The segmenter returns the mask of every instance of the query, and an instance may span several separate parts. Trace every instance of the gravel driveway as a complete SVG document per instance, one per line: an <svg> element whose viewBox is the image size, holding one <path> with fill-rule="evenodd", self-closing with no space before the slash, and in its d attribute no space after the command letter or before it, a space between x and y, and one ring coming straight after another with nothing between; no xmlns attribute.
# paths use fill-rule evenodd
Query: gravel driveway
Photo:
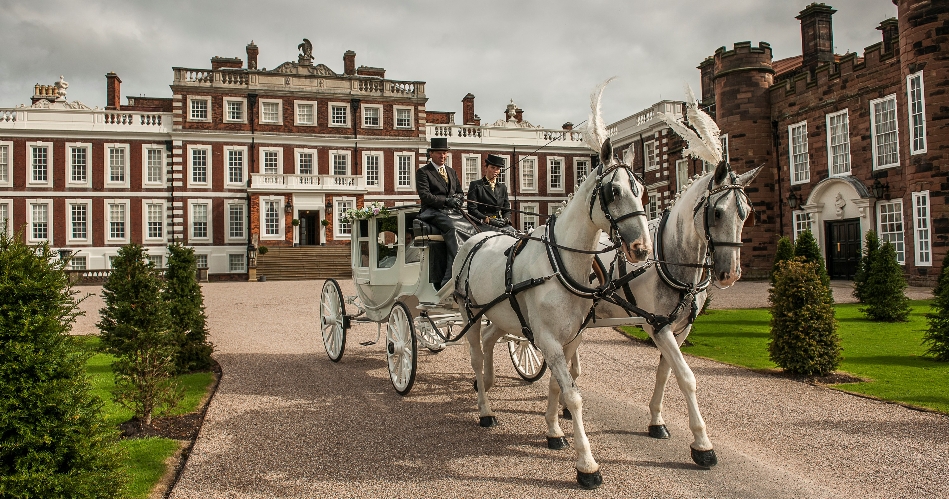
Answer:
<svg viewBox="0 0 949 499"><path fill-rule="evenodd" d="M407 398L398 396L390 386L383 346L358 344L376 338L375 326L357 325L351 329L344 356L338 364L327 360L316 325L321 282L214 283L204 285L211 335L224 374L193 451L171 498L374 497L631 497L802 498L949 497L949 418L690 357L698 382L698 398L720 461L711 471L697 468L689 457L690 434L682 396L673 382L668 387L664 414L673 438L662 442L645 435L657 351L609 329L588 330L582 348L584 372L579 381L584 400L585 420L594 455L602 467L604 486L593 492L576 488L572 451L553 451L545 448L543 415L548 377L530 386L517 377L501 345L497 351L498 385L490 394L501 426L491 429L480 429L467 347L451 347L438 354L420 353L416 386ZM717 294L712 303L718 309L732 302L747 306L767 299L767 284L743 283ZM77 333L94 326L94 312L77 324ZM82 307L95 312L102 302L92 296ZM342 281L343 293L354 294L351 281Z"/></svg>

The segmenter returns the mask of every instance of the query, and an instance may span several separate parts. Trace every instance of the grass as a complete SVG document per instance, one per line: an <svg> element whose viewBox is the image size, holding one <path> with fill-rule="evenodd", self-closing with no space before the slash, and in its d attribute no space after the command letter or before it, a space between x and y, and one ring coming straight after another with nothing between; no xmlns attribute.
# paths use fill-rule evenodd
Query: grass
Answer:
<svg viewBox="0 0 949 499"><path fill-rule="evenodd" d="M166 438L123 439L119 445L125 452L125 465L130 481L128 488L129 496L135 498L147 498L166 470L166 461L175 454L179 446L179 441ZM94 353L87 362L87 372L93 387L93 393L103 401L103 412L108 422L116 426L132 418L133 412L113 402L111 394L116 382L111 367L115 357L100 351L100 339L96 336L75 336L76 340L86 350ZM185 395L180 404L170 412L171 416L196 412L214 378L210 371L179 376L178 380L184 389Z"/></svg>
<svg viewBox="0 0 949 499"><path fill-rule="evenodd" d="M949 413L949 363L940 363L924 357L923 335L928 326L925 315L932 300L911 301L912 310L907 323L884 323L867 320L859 310L860 304L840 304L835 306L838 330L843 349L843 360L838 370L869 381L864 382L832 385L839 389L899 403ZM770 311L766 309L737 309L733 310L712 310L706 315L699 316L688 339L693 344L684 348L682 352L752 369L777 369L776 365L769 360L768 347L770 339ZM642 339L648 337L640 328L626 327L627 334Z"/></svg>

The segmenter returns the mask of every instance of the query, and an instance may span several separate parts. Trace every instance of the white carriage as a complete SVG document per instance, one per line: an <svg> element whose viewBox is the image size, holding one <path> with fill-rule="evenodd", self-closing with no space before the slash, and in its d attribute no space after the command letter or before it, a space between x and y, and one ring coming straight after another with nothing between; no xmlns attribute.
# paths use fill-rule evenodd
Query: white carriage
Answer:
<svg viewBox="0 0 949 499"><path fill-rule="evenodd" d="M388 208L377 215L352 221L351 266L356 295L344 297L337 281L329 278L324 283L321 296L320 322L323 341L328 357L337 363L343 356L350 326L356 322L377 323L376 340L361 342L361 345L373 345L382 339L382 327L385 322L385 345L390 376L394 388L401 396L410 393L416 379L417 359L420 347L435 353L458 342L462 335L451 337L465 323L451 294L453 287L451 283L438 291L436 287L446 269L446 259L443 238L434 228L418 220L419 205ZM506 335L509 354L518 375L529 383L540 379L548 367L540 351L524 337ZM355 307L355 313L347 313L347 307Z"/></svg>

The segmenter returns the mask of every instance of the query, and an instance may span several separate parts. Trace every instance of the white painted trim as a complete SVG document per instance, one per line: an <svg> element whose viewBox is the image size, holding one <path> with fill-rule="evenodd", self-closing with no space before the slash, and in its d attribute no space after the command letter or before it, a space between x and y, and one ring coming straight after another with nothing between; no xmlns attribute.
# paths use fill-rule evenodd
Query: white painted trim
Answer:
<svg viewBox="0 0 949 499"><path fill-rule="evenodd" d="M415 180L415 176L416 172L419 167L416 163L416 156L414 152L410 151L401 151L393 153L393 169L394 175L393 182L395 191L415 191L416 187ZM399 157L408 157L408 164L409 170L408 175L409 181L409 185L399 185Z"/></svg>
<svg viewBox="0 0 949 499"><path fill-rule="evenodd" d="M933 254L931 214L931 203L929 191L912 192L912 209L913 217L915 265L918 267L932 267ZM922 261L922 255L920 249L920 232L925 231L928 245L928 261ZM926 211L924 218L919 217L918 199L925 199Z"/></svg>
<svg viewBox="0 0 949 499"><path fill-rule="evenodd" d="M335 197L333 200L333 213L334 221L333 225L334 239L341 240L352 240L352 229L356 222L350 222L350 233L348 234L340 233L339 230L341 226L341 217L344 215L345 211L342 207L344 203L351 202L351 207L355 210L357 199L354 197Z"/></svg>
<svg viewBox="0 0 949 499"><path fill-rule="evenodd" d="M922 154L927 152L928 146L927 127L925 107L925 88L923 74L923 70L917 72L906 76L907 110L907 114L909 135L910 153L912 155ZM915 128L913 124L913 117L912 115L913 103L911 91L911 80L918 76L920 87L920 106L922 121L922 147L917 149L914 140Z"/></svg>
<svg viewBox="0 0 949 499"><path fill-rule="evenodd" d="M188 208L187 217L187 240L189 244L198 243L211 243L213 236L213 204L211 199L189 199L187 203ZM194 216L195 212L194 205L207 205L207 228L205 237L194 237L194 225L195 221Z"/></svg>
<svg viewBox="0 0 949 499"><path fill-rule="evenodd" d="M393 105L393 117L392 115L393 124L392 122L393 129L402 130L407 130L414 129L416 121L415 114L416 114L414 106L407 106ZM409 119L410 123L409 126L397 126L398 118L398 110L409 110Z"/></svg>
<svg viewBox="0 0 949 499"><path fill-rule="evenodd" d="M903 259L899 259L899 251L897 254L898 263L902 265L905 264L906 246L906 239L905 235L906 227L906 219L902 199L895 199L888 201L878 201L876 204L876 225L877 233L880 237L881 246L884 241L883 236L881 216L882 208L885 205L890 205L899 204L900 222L903 239Z"/></svg>
<svg viewBox="0 0 949 499"><path fill-rule="evenodd" d="M210 145L198 144L189 144L187 147L187 162L188 166L187 175L187 179L185 185L190 188L195 188L210 189L212 185L213 159L212 147ZM206 170L206 182L194 182L194 161L193 150L205 150L207 163Z"/></svg>
<svg viewBox="0 0 949 499"><path fill-rule="evenodd" d="M227 145L223 147L222 155L224 182L225 188L244 188L248 187L249 174L248 173L248 161L249 159L247 146ZM241 182L232 182L231 179L230 151L237 151L241 153Z"/></svg>
<svg viewBox="0 0 949 499"><path fill-rule="evenodd" d="M536 228L540 223L539 203L535 202L521 202L519 205L519 210L526 212L531 211L530 208L533 208L533 213L538 213L535 215L528 215L524 213L519 213L519 224L522 231L528 230L526 225L528 221L534 221L534 228Z"/></svg>
<svg viewBox="0 0 949 499"><path fill-rule="evenodd" d="M92 188L92 183L92 144L87 142L66 142L65 147L64 176L66 188ZM72 171L73 149L84 149L86 154L85 163L85 181L76 181L72 180Z"/></svg>
<svg viewBox="0 0 949 499"><path fill-rule="evenodd" d="M351 175L352 167L352 150L330 150L328 155L329 161L328 167L329 167L328 173L331 175L338 175L335 170L335 161L334 156L345 156L346 160L346 166L344 175Z"/></svg>
<svg viewBox="0 0 949 499"><path fill-rule="evenodd" d="M463 189L466 193L472 181L476 181L483 177L481 173L481 168L482 162L480 154L463 153L461 156L462 160L460 180ZM469 180L468 173L469 173L468 166L468 159L474 159L474 178Z"/></svg>
<svg viewBox="0 0 949 499"><path fill-rule="evenodd" d="M130 199L105 199L103 204L105 213L103 218L104 222L104 240L106 245L122 245L127 244L130 240L130 234L132 227L131 220ZM112 221L111 214L110 205L124 205L124 210L123 223L125 224L124 229L124 236L120 238L115 238L111 237L111 225Z"/></svg>
<svg viewBox="0 0 949 499"><path fill-rule="evenodd" d="M71 199L66 202L64 211L66 238L67 244L92 244L93 222L92 200L89 197L84 199ZM73 238L72 206L77 205L85 206L86 210L86 238Z"/></svg>
<svg viewBox="0 0 949 499"><path fill-rule="evenodd" d="M547 156L547 182L548 192L565 192L566 176L566 162L565 157L559 156ZM559 161L560 165L560 187L558 188L553 186L552 177L552 163L555 161Z"/></svg>
<svg viewBox="0 0 949 499"><path fill-rule="evenodd" d="M103 149L103 164L104 184L106 188L128 188L130 184L130 148L129 144L119 143L105 143ZM123 150L123 155L122 176L123 180L119 181L115 181L111 180L112 174L111 155L113 150Z"/></svg>
<svg viewBox="0 0 949 499"><path fill-rule="evenodd" d="M259 168L261 173L267 175L280 174L284 174L284 160L283 156L284 148L280 147L267 146L265 147L259 147L259 157L258 159L260 167ZM276 166L276 172L268 172L266 169L265 153L269 152L276 152L277 163Z"/></svg>
<svg viewBox="0 0 949 499"><path fill-rule="evenodd" d="M352 111L349 102L327 102L327 122L329 127L351 127L352 119ZM346 108L346 122L342 124L333 124L333 107L337 106Z"/></svg>
<svg viewBox="0 0 949 499"><path fill-rule="evenodd" d="M645 169L646 172L657 170L660 165L660 153L657 141L653 140L643 142L643 150ZM650 164L650 160L649 149L651 145L653 152L653 156L655 159L655 164Z"/></svg>
<svg viewBox="0 0 949 499"><path fill-rule="evenodd" d="M365 150L361 152L362 156L362 173L367 190L371 192L383 192L385 185L385 173L386 169L385 160L385 156L382 151L374 150ZM374 186L370 186L368 182L368 157L378 157L378 185Z"/></svg>
<svg viewBox="0 0 949 499"><path fill-rule="evenodd" d="M875 171L899 166L899 151L898 112L898 104L895 93L881 98L871 100L869 104L870 122L871 151L872 155L872 170ZM875 132L875 118L874 105L888 100L892 100L894 105L894 125L896 152L896 162L882 165L880 166L877 151L877 135Z"/></svg>
<svg viewBox="0 0 949 499"><path fill-rule="evenodd" d="M283 125L283 100L279 99L258 99L259 115L259 124L266 125L274 125L276 126ZM263 112L264 108L264 104L277 104L277 117L276 121L265 121ZM294 108L294 113L297 111Z"/></svg>
<svg viewBox="0 0 949 499"><path fill-rule="evenodd" d="M318 126L318 102L314 101L294 100L294 113L293 120L295 126ZM304 123L299 121L299 109L301 105L312 106L312 123Z"/></svg>
<svg viewBox="0 0 949 499"><path fill-rule="evenodd" d="M187 107L186 116L186 120L190 122L210 122L212 115L212 100L210 96L195 96L189 95L187 99ZM206 118L194 118L192 104L193 101L206 101L207 105Z"/></svg>
<svg viewBox="0 0 949 499"><path fill-rule="evenodd" d="M294 148L294 172L298 175L304 175L301 171L301 154L312 154L312 171L309 175L318 175L319 170L318 167L318 149L312 148Z"/></svg>
<svg viewBox="0 0 949 499"><path fill-rule="evenodd" d="M789 167L789 180L791 185L805 184L810 182L810 153L807 132L807 120L788 125L788 135ZM803 133L801 134L803 142L805 162L805 169L804 178L800 180L795 180L795 168L793 130L803 126Z"/></svg>
<svg viewBox="0 0 949 499"><path fill-rule="evenodd" d="M845 109L840 111L826 114L825 119L827 164L829 177L843 177L850 176L852 171L852 155L850 149L850 139L849 110ZM834 168L833 164L834 158L832 141L833 137L831 123L831 119L841 115L846 116L846 124L847 130L845 135L847 147L846 161L848 166L845 172L836 173L832 172Z"/></svg>
<svg viewBox="0 0 949 499"><path fill-rule="evenodd" d="M248 224L247 207L246 201L240 200L230 200L225 202L224 223L223 233L225 241L229 243L243 243L247 241ZM231 237L231 221L230 217L231 209L234 205L241 208L243 224L243 230L241 235L236 237Z"/></svg>
<svg viewBox="0 0 949 499"><path fill-rule="evenodd" d="M247 99L245 98L229 97L224 96L223 99L223 108L222 119L224 123L248 123L248 114ZM233 119L229 117L230 111L228 104L232 102L240 102L240 119Z"/></svg>
<svg viewBox="0 0 949 499"><path fill-rule="evenodd" d="M13 141L0 141L0 148L5 148L6 152L6 163L1 167L5 168L6 179L0 178L0 187L12 187L14 156L14 145Z"/></svg>
<svg viewBox="0 0 949 499"><path fill-rule="evenodd" d="M40 244L47 241L52 246L54 239L54 224L55 217L53 209L53 200L48 198L43 199L26 199L27 220L26 235L26 242L30 244ZM33 205L44 205L47 207L46 216L47 232L45 238L34 238L34 220Z"/></svg>
<svg viewBox="0 0 949 499"><path fill-rule="evenodd" d="M167 209L167 201L164 199L143 199L141 203L141 215L142 221L141 228L143 245L161 243L166 243L168 236ZM162 232L161 237L148 237L148 205L153 204L161 204L161 224ZM209 219L211 215L209 211Z"/></svg>
<svg viewBox="0 0 949 499"><path fill-rule="evenodd" d="M26 142L27 155L26 174L26 185L30 187L53 187L54 167L54 156L55 158L53 143L49 142L36 141L36 142ZM43 181L38 181L34 180L34 172L33 168L34 152L35 148L47 148L47 153L46 172L47 180Z"/></svg>
<svg viewBox="0 0 949 499"><path fill-rule="evenodd" d="M531 155L523 155L518 158L519 164L517 167L519 179L519 193L537 193L539 189L538 172L538 160L537 156ZM533 175L533 187L525 187L525 173L528 168L524 165L528 164L528 160L532 160L533 167L531 171Z"/></svg>
<svg viewBox="0 0 949 499"><path fill-rule="evenodd" d="M365 129L382 129L384 125L384 117L383 106L380 104L361 104L361 111L360 128ZM366 109L376 109L378 112L378 125L366 125Z"/></svg>
<svg viewBox="0 0 949 499"><path fill-rule="evenodd" d="M5 232L8 237L12 237L14 233L14 221L13 199L0 199L0 205L7 206L7 216L5 228ZM0 224L4 223L4 219L0 219Z"/></svg>
<svg viewBox="0 0 949 499"><path fill-rule="evenodd" d="M574 167L573 174L574 172L574 184L573 189L579 184L580 178L582 174L579 171L579 162L585 162L585 173L582 175L589 175L591 171L591 161L589 157L576 157L576 155L573 159Z"/></svg>
<svg viewBox="0 0 949 499"><path fill-rule="evenodd" d="M285 239L286 221L284 204L286 199L282 196L259 196L258 212L260 232L260 240L277 241ZM278 234L266 234L265 202L273 202L277 201Z"/></svg>

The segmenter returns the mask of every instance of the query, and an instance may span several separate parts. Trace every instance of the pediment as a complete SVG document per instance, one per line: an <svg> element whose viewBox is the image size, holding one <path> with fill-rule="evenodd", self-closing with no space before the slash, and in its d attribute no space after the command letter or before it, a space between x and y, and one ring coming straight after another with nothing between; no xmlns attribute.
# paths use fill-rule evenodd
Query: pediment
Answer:
<svg viewBox="0 0 949 499"><path fill-rule="evenodd" d="M280 65L271 71L273 73L303 75L326 76L339 76L327 66L323 64L318 64L314 66L308 65L302 65L296 62L288 61Z"/></svg>

